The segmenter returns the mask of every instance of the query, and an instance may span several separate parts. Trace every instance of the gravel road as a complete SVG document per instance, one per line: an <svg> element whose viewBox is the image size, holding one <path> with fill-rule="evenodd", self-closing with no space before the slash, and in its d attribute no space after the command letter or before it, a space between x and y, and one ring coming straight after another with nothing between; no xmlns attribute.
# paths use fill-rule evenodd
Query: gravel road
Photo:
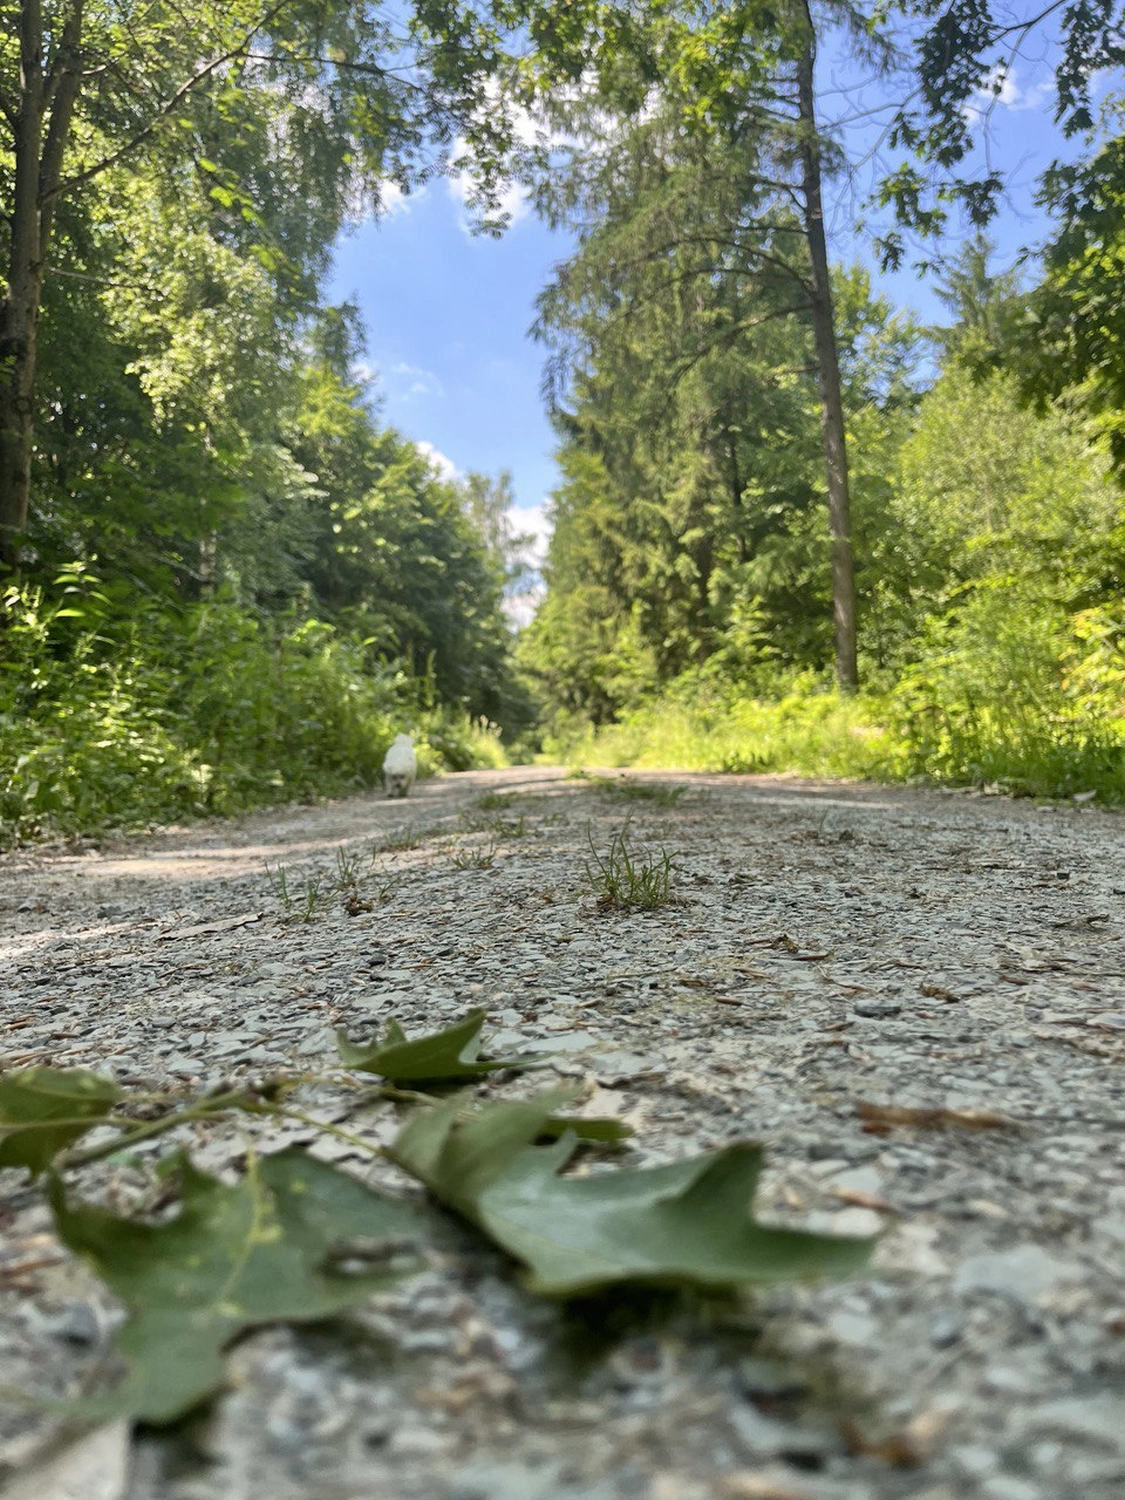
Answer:
<svg viewBox="0 0 1125 1500"><path fill-rule="evenodd" d="M1098 808L780 778L605 774L585 781L542 767L450 775L418 785L408 800L360 799L87 846L16 852L0 859L0 1034L6 1068L43 1062L96 1068L131 1086L197 1089L286 1070L338 1069L331 1028L367 1038L390 1017L423 1032L486 1006L491 1046L552 1049L551 1077L587 1083L586 1110L623 1116L638 1132L621 1166L667 1162L739 1139L765 1142L769 1162L757 1208L767 1222L881 1237L871 1269L845 1282L783 1286L733 1304L618 1299L573 1314L526 1294L500 1258L456 1226L425 1273L336 1324L263 1330L234 1351L231 1389L209 1412L171 1432L64 1429L50 1412L2 1401L0 1475L12 1500L754 1500L1121 1500L1125 1486L1125 821ZM39 1392L95 1388L119 1310L87 1270L59 1250L38 1187L0 1170L0 1382ZM638 858L672 857L675 902L651 913L601 910L587 868L622 831ZM259 1150L297 1142L363 1176L372 1164L347 1140L263 1121ZM246 1151L246 1131L213 1123L183 1135L201 1168L221 1173ZM126 1204L142 1173L96 1168L83 1190ZM400 1126L390 1105L349 1127L384 1145ZM308 1109L340 1112L339 1089L310 1084Z"/></svg>

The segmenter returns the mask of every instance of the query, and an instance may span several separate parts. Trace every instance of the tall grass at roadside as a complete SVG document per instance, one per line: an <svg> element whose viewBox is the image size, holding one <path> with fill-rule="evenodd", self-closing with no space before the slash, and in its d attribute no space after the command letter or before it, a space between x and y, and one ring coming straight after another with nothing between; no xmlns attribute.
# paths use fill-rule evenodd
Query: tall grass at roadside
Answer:
<svg viewBox="0 0 1125 1500"><path fill-rule="evenodd" d="M1097 608L1069 615L1048 601L1021 598L1011 590L984 583L951 616L931 622L920 653L887 698L884 713L898 740L896 763L901 773L953 784L987 786L1018 794L1054 798L1094 794L1107 803L1125 802L1125 622L1120 609Z"/></svg>
<svg viewBox="0 0 1125 1500"><path fill-rule="evenodd" d="M575 765L722 772L795 772L803 775L968 786L1051 799L1095 796L1106 804L1125 804L1125 611L1103 607L1069 616L1038 601L1014 599L1010 592L981 587L956 610L934 622L896 682L882 691L843 696L809 674L779 685L775 697L759 689L754 697L698 677L682 679L611 726L594 729L573 726L549 747Z"/></svg>
<svg viewBox="0 0 1125 1500"><path fill-rule="evenodd" d="M801 683L776 701L720 693L711 685L697 695L685 684L629 714L621 723L593 730L587 728L560 740L554 747L572 764L694 771L745 772L794 771L813 776L878 778L890 773L895 748L875 715L878 704L863 698L848 698Z"/></svg>

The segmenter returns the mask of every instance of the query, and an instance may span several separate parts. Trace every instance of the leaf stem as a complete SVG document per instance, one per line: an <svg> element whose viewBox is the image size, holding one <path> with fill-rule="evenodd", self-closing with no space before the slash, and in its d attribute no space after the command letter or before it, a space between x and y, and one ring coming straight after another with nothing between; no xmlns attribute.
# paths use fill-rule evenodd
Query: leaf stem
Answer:
<svg viewBox="0 0 1125 1500"><path fill-rule="evenodd" d="M232 1090L225 1093L211 1096L198 1100L183 1109L148 1122L111 1140L85 1150L66 1154L59 1164L59 1170L68 1170L101 1160L144 1140L171 1130L182 1124L214 1115L224 1114L237 1108L256 1113L271 1112L276 1106L263 1105L244 1090ZM124 1122L111 1116L96 1123L121 1129Z"/></svg>

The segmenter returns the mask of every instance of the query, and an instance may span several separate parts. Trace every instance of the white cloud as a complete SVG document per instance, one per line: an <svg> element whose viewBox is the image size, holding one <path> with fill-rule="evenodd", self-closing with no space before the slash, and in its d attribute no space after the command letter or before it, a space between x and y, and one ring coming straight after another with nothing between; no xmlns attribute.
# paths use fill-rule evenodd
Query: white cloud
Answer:
<svg viewBox="0 0 1125 1500"><path fill-rule="evenodd" d="M444 388L435 374L427 369L404 362L400 362L389 367L386 374L394 378L392 395L399 401L406 401L415 397L428 396L444 396Z"/></svg>
<svg viewBox="0 0 1125 1500"><path fill-rule="evenodd" d="M529 537L528 545L523 549L523 556L528 565L538 570L545 561L548 543L552 532L552 525L546 501L536 506L514 506L508 510L508 519L514 535Z"/></svg>
<svg viewBox="0 0 1125 1500"><path fill-rule="evenodd" d="M537 506L527 507L512 507L506 515L512 534L528 539L521 551L521 557L531 571L525 577L518 591L505 598L503 608L514 628L521 629L529 625L545 595L545 585L540 571L544 563L552 527L546 502Z"/></svg>
<svg viewBox="0 0 1125 1500"><path fill-rule="evenodd" d="M1055 87L1053 79L1045 79L1025 87L1018 78L1017 71L998 64L979 88L974 91L973 98L965 104L962 111L966 119L975 124L981 121L991 108L998 106L1014 111L1036 111L1044 108L1054 100Z"/></svg>
<svg viewBox="0 0 1125 1500"><path fill-rule="evenodd" d="M461 473L453 462L433 444L424 440L415 442L416 449L431 465L436 471L439 478L445 481L453 481L462 477Z"/></svg>
<svg viewBox="0 0 1125 1500"><path fill-rule="evenodd" d="M473 200L474 184L471 172L464 168L453 173L448 181L448 193L462 208L459 218L460 227L467 233L472 232L476 207L469 211ZM519 183L508 182L497 196L496 212L505 216L511 226L528 217L531 211L530 195L527 189ZM459 142L459 148L464 144Z"/></svg>
<svg viewBox="0 0 1125 1500"><path fill-rule="evenodd" d="M377 184L377 199L379 206L379 216L389 218L409 213L415 201L425 195L425 188L420 189L411 194L407 194L400 184L389 178L384 178Z"/></svg>
<svg viewBox="0 0 1125 1500"><path fill-rule="evenodd" d="M466 233L472 230L476 208L467 211L473 202L474 184L469 165L472 155L462 136L456 140L452 154L452 171L447 183L450 196L461 205L460 226ZM511 116L514 139L519 146L528 147L548 145L554 138L547 125L521 106L514 109ZM530 194L527 188L518 182L510 181L503 185L498 197L497 210L508 218L511 226L530 216L532 209ZM501 108L498 98L499 84L491 84L489 93L497 108Z"/></svg>
<svg viewBox="0 0 1125 1500"><path fill-rule="evenodd" d="M1049 106L1053 108L1056 92L1056 87L1053 79L1045 79L1035 84L1023 93L1017 107L1022 109L1039 110Z"/></svg>

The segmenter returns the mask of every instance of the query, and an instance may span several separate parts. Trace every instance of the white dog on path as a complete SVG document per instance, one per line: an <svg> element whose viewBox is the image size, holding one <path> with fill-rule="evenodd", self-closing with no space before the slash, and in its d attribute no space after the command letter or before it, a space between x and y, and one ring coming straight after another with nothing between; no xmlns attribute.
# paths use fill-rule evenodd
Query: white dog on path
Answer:
<svg viewBox="0 0 1125 1500"><path fill-rule="evenodd" d="M399 734L386 753L383 764L384 788L388 797L405 797L409 792L417 774L417 761L411 736L407 734Z"/></svg>

